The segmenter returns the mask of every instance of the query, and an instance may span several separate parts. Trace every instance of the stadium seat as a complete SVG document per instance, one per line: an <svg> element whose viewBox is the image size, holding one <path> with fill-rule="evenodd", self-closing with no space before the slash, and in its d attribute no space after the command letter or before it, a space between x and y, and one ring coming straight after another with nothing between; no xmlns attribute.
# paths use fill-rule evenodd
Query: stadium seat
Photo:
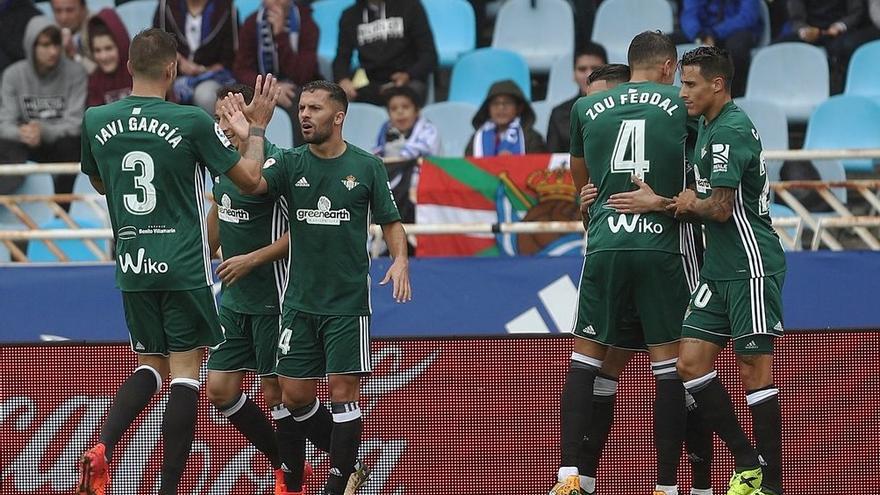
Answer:
<svg viewBox="0 0 880 495"><path fill-rule="evenodd" d="M545 100L531 103L531 106L535 113L536 119L534 124L534 128L546 141L546 136L548 129L550 115L554 106L554 103Z"/></svg>
<svg viewBox="0 0 880 495"><path fill-rule="evenodd" d="M42 13L42 14L46 16L50 19L54 19L54 15L50 1L46 0L47 1L36 2L35 5Z"/></svg>
<svg viewBox="0 0 880 495"><path fill-rule="evenodd" d="M567 53L557 57L554 61L549 74L547 93L545 100L554 104L554 106L579 94L579 88L573 77L574 70L573 53Z"/></svg>
<svg viewBox="0 0 880 495"><path fill-rule="evenodd" d="M476 46L476 27L474 10L470 3L465 0L422 0L422 4L426 12L433 35L438 57L439 67L452 67L461 55L474 50Z"/></svg>
<svg viewBox="0 0 880 495"><path fill-rule="evenodd" d="M805 43L779 43L760 49L754 56L749 72L745 97L754 100L769 100L775 102L783 108L789 122L803 123L808 120L813 110L829 96L829 73L827 57L824 50Z"/></svg>
<svg viewBox="0 0 880 495"><path fill-rule="evenodd" d="M67 257L69 261L100 261L99 257L88 248L83 240L78 239L54 240L57 246ZM27 255L30 262L53 262L60 261L49 249L46 243L41 241L29 241L27 249ZM54 219L40 225L41 230L62 229L67 229L71 228L61 219ZM74 218L75 222L83 228L102 228L102 225L84 219ZM106 253L108 244L107 240L101 239L93 240L101 250Z"/></svg>
<svg viewBox="0 0 880 495"><path fill-rule="evenodd" d="M92 13L96 13L101 10L105 8L115 8L117 3L113 0L87 0L87 5L89 9Z"/></svg>
<svg viewBox="0 0 880 495"><path fill-rule="evenodd" d="M339 31L339 22L342 12L355 3L354 0L320 0L312 3L312 16L319 29L318 51L319 69L325 78L332 79L332 63L336 55Z"/></svg>
<svg viewBox="0 0 880 495"><path fill-rule="evenodd" d="M473 117L479 108L471 103L447 101L428 105L422 109L421 114L436 126L441 140L441 153L445 156L462 156L474 131L472 124Z"/></svg>
<svg viewBox="0 0 880 495"><path fill-rule="evenodd" d="M769 212L771 219L771 221L778 218L798 218L797 214L787 206L771 202ZM795 242L795 246L791 246L787 241L782 243L784 251L799 250L799 246L796 245L800 240L799 232L801 227L786 227L784 230L787 235Z"/></svg>
<svg viewBox="0 0 880 495"><path fill-rule="evenodd" d="M84 220L96 225L108 227L110 223L106 197L97 194L90 181L87 175L79 173L74 181L73 194L81 194L96 195L96 199L95 203L88 201L80 200L71 202L70 214L72 217Z"/></svg>
<svg viewBox="0 0 880 495"><path fill-rule="evenodd" d="M880 102L880 57L880 40L864 44L856 50L849 64L844 93L848 95L856 95L870 97L876 101Z"/></svg>
<svg viewBox="0 0 880 495"><path fill-rule="evenodd" d="M53 180L51 174L30 174L25 180L19 188L14 194L19 195L51 195L55 193ZM54 213L48 204L44 202L24 202L19 204L22 210L38 225L48 221L54 217ZM20 220L10 210L3 206L0 206L0 223L6 223L21 224Z"/></svg>
<svg viewBox="0 0 880 495"><path fill-rule="evenodd" d="M665 33L673 32L674 25L673 10L668 0L605 0L598 6L593 26L593 41L602 45L607 50L609 63L627 63L627 53L629 45L634 36L646 30L659 30Z"/></svg>
<svg viewBox="0 0 880 495"><path fill-rule="evenodd" d="M158 0L131 0L116 7L116 11L126 28L131 39L143 30L152 27L153 20L158 4Z"/></svg>
<svg viewBox="0 0 880 495"><path fill-rule="evenodd" d="M847 95L839 95L831 98L818 106L811 116L808 124L804 146L805 149L841 149L876 148L880 147L880 105L868 97ZM846 171L866 173L874 171L874 161L870 159L850 159L842 161Z"/></svg>
<svg viewBox="0 0 880 495"><path fill-rule="evenodd" d="M292 123L289 114L283 109L276 107L271 120L266 129L266 133L265 137L268 141L281 148L289 148L293 147Z"/></svg>
<svg viewBox="0 0 880 495"><path fill-rule="evenodd" d="M258 10L262 5L262 0L235 0L235 5L238 10L239 23L242 24L247 18Z"/></svg>
<svg viewBox="0 0 880 495"><path fill-rule="evenodd" d="M11 254L4 241L0 241L0 263L12 262ZM17 231L24 230L27 228L25 226L19 223L0 223L0 231Z"/></svg>
<svg viewBox="0 0 880 495"><path fill-rule="evenodd" d="M531 71L541 73L549 72L555 59L559 56L574 51L574 19L570 4L565 0L507 0L500 8L495 21L492 43L493 48L510 50L520 54L526 61Z"/></svg>
<svg viewBox="0 0 880 495"><path fill-rule="evenodd" d="M768 150L785 150L789 149L788 125L784 111L773 102L738 98L734 102L749 116L760 136L763 149ZM781 169L783 164L783 160L767 160L766 164L768 179L772 182L777 182L781 180ZM775 194L771 191L771 197Z"/></svg>
<svg viewBox="0 0 880 495"><path fill-rule="evenodd" d="M453 67L448 100L453 101L468 102L479 107L485 98L491 85L496 82L507 79L513 79L523 92L527 99L531 100L530 74L528 66L521 56L511 51L492 48L482 48L462 56Z"/></svg>
<svg viewBox="0 0 880 495"><path fill-rule="evenodd" d="M359 103L355 102L349 104L345 120L343 126L343 136L346 141L369 152L375 147L378 134L382 126L388 119L388 115L385 109L379 106L366 103Z"/></svg>

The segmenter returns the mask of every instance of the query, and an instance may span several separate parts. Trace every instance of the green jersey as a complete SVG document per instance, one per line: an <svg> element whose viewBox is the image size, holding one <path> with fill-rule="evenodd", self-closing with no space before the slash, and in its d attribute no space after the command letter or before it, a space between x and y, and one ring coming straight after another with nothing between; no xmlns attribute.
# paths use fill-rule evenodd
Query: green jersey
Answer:
<svg viewBox="0 0 880 495"><path fill-rule="evenodd" d="M687 136L687 111L675 87L652 82L623 83L613 89L579 99L573 107L571 117L571 155L585 158L591 180L598 188L598 197L589 212L587 254L608 250L649 250L681 254L684 236L680 223L662 213L634 214L619 214L604 204L612 194L634 190L631 175L641 177L660 196L671 197L679 193L685 186L685 144Z"/></svg>
<svg viewBox="0 0 880 495"><path fill-rule="evenodd" d="M711 123L701 119L695 154L695 174L697 195L702 199L709 197L714 186L735 189L735 201L732 217L724 223L705 221L706 250L702 276L709 280L738 280L772 275L785 271L784 254L778 237L772 227L769 212L769 183L764 162L760 138L748 116L733 103L729 101Z"/></svg>
<svg viewBox="0 0 880 495"><path fill-rule="evenodd" d="M177 105L158 98L131 96L113 103L88 109L83 117L81 167L86 175L99 176L105 187L117 258L116 283L124 291L190 290L211 285L213 280L207 239L205 193L205 166L214 174L223 174L237 163L240 157L211 117L198 107Z"/></svg>
<svg viewBox="0 0 880 495"><path fill-rule="evenodd" d="M266 195L258 196L241 194L237 186L225 175L214 176L213 194L217 205L220 240L224 258L229 258L258 250L275 242L287 231L287 206L285 197L279 199ZM249 274L230 286L223 285L220 305L241 314L262 315L280 314L280 300L286 275L286 259L255 267ZM280 150L267 141L264 147L265 158L276 157Z"/></svg>
<svg viewBox="0 0 880 495"><path fill-rule="evenodd" d="M370 299L369 255L367 251L368 230L371 220L378 224L386 224L401 220L392 195L385 166L381 160L349 143L345 152L335 159L323 159L314 155L307 145L281 152L278 158L268 158L262 172L272 196L287 198L289 211L290 248L289 271L283 306L285 311L294 310L320 315L358 316L371 314Z"/></svg>

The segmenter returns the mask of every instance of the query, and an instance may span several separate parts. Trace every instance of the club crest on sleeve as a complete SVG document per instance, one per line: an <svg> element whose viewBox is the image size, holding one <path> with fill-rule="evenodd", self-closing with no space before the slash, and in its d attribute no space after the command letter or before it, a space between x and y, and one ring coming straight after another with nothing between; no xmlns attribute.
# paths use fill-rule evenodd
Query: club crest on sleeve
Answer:
<svg viewBox="0 0 880 495"><path fill-rule="evenodd" d="M713 144L712 147L713 173L723 172L727 172L730 146L729 144Z"/></svg>
<svg viewBox="0 0 880 495"><path fill-rule="evenodd" d="M275 158L268 158L264 163L262 168L265 169L266 169L274 165L276 162Z"/></svg>
<svg viewBox="0 0 880 495"><path fill-rule="evenodd" d="M219 125L215 121L214 125L214 129L215 133L223 146L228 147L232 146L231 142L223 132Z"/></svg>

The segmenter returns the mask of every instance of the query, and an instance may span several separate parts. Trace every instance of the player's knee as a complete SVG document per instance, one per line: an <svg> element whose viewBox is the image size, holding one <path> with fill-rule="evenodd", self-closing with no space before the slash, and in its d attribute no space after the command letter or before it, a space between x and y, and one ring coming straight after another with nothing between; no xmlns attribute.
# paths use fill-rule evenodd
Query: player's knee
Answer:
<svg viewBox="0 0 880 495"><path fill-rule="evenodd" d="M240 390L234 389L234 387L230 387L226 384L209 380L206 387L206 395L210 403L217 407L225 406L239 395Z"/></svg>
<svg viewBox="0 0 880 495"><path fill-rule="evenodd" d="M737 361L743 386L748 390L753 390L768 386L773 383L771 360L768 355L737 355Z"/></svg>
<svg viewBox="0 0 880 495"><path fill-rule="evenodd" d="M261 391L266 403L271 406L282 403L282 393L277 378L273 377L263 377L261 380Z"/></svg>
<svg viewBox="0 0 880 495"><path fill-rule="evenodd" d="M331 402L352 402L359 400L359 377L347 375L337 375L330 378L328 385Z"/></svg>
<svg viewBox="0 0 880 495"><path fill-rule="evenodd" d="M687 381L695 379L705 374L702 366L697 360L680 357L677 361L675 366L677 374L683 381Z"/></svg>

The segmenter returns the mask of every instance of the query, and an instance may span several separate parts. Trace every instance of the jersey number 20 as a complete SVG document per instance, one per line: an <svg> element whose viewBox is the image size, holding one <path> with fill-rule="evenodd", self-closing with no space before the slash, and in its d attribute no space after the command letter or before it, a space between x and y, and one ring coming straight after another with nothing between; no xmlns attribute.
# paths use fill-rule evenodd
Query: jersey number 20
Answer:
<svg viewBox="0 0 880 495"><path fill-rule="evenodd" d="M141 151L133 151L126 154L123 159L121 167L124 172L138 172L138 168L140 173L134 177L134 185L139 190L139 194L124 194L123 199L126 210L135 215L145 215L150 213L155 209L157 200L156 195L156 190L152 183L154 176L154 161L150 155Z"/></svg>
<svg viewBox="0 0 880 495"><path fill-rule="evenodd" d="M623 120L620 126L611 161L611 172L616 173L622 173L633 174L643 180L650 169L650 161L645 158L645 119L637 120Z"/></svg>

